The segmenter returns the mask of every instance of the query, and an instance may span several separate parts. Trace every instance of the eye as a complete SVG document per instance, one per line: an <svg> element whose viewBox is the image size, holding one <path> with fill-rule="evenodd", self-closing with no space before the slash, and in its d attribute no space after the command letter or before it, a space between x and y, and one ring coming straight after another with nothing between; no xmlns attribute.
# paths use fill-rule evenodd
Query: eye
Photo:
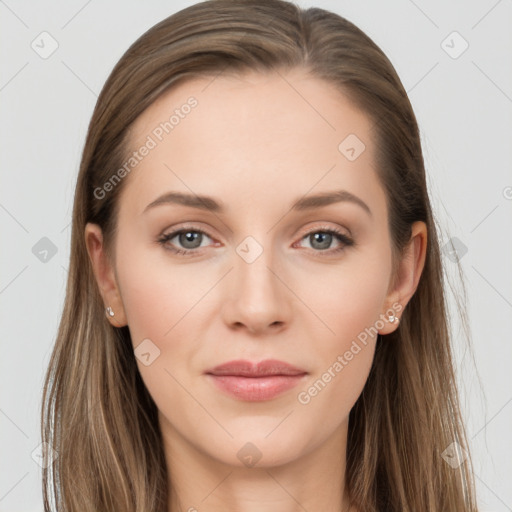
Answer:
<svg viewBox="0 0 512 512"><path fill-rule="evenodd" d="M158 239L158 242L167 249L177 254L188 255L195 253L197 249L203 247L202 242L204 241L205 237L211 239L204 231L193 228L182 228L182 229L174 231L170 233L164 234ZM172 242L175 238L176 242Z"/></svg>
<svg viewBox="0 0 512 512"><path fill-rule="evenodd" d="M329 254L337 253L345 249L346 247L354 245L354 241L352 238L338 230L333 228L317 228L304 236L301 241L305 240L309 243L309 247L317 252L325 252ZM331 249L333 242L338 242L338 247Z"/></svg>
<svg viewBox="0 0 512 512"><path fill-rule="evenodd" d="M167 250L179 255L188 256L192 256L199 252L200 249L209 245L202 243L207 239L213 240L205 231L192 227L186 227L161 235L157 241ZM311 248L316 253L327 253L324 255L331 255L339 252L343 250L347 247L355 245L354 239L334 228L327 228L321 227L311 231L301 238L300 242L294 243L294 248L303 241L308 241L310 250ZM332 244L338 242L338 247L332 248Z"/></svg>

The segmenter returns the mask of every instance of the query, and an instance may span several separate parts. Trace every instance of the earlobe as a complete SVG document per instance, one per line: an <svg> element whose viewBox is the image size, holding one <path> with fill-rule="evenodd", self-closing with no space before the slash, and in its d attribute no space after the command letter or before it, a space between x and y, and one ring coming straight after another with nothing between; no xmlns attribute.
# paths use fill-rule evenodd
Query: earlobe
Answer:
<svg viewBox="0 0 512 512"><path fill-rule="evenodd" d="M426 258L427 240L427 228L424 222L419 221L412 224L411 238L405 250L398 269L398 277L393 290L388 294L386 301L387 310L385 314L385 325L383 329L379 330L379 334L388 334L396 329L398 325L401 313L415 292L424 268ZM395 316L398 321L389 316Z"/></svg>
<svg viewBox="0 0 512 512"><path fill-rule="evenodd" d="M105 308L105 313L106 317L110 323L116 327L122 327L125 325L127 325L125 319L122 324L117 320L119 319L113 318L116 316L114 310L110 305ZM124 310L123 312L123 319L124 317Z"/></svg>
<svg viewBox="0 0 512 512"><path fill-rule="evenodd" d="M105 306L105 316L111 324L117 327L121 327L127 324L124 309L116 279L114 270L104 250L103 237L102 230L97 224L87 223L85 229L85 243L97 285Z"/></svg>

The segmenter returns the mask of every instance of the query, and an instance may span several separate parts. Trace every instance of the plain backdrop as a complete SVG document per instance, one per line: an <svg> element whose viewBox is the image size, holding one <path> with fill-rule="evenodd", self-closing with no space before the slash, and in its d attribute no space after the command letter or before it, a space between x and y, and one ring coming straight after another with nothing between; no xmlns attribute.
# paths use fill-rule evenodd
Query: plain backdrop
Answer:
<svg viewBox="0 0 512 512"><path fill-rule="evenodd" d="M475 465L478 496L481 511L512 511L512 336L512 171L512 4L510 0L455 1L427 0L315 1L299 1L300 6L318 6L334 11L358 25L384 50L397 70L413 104L421 130L431 198L441 231L441 244L456 247L466 280L473 352L467 350L467 340L457 321L454 298L449 296L454 318L454 345L462 404ZM1 340L0 373L0 512L42 511L41 472L38 462L40 400L43 374L47 366L62 309L69 257L70 225L75 182L87 127L99 92L115 63L134 40L156 23L194 1L59 1L35 2L0 0L1 187L0 192L1 261L0 284ZM445 250L444 257L454 288L458 290L453 254Z"/></svg>

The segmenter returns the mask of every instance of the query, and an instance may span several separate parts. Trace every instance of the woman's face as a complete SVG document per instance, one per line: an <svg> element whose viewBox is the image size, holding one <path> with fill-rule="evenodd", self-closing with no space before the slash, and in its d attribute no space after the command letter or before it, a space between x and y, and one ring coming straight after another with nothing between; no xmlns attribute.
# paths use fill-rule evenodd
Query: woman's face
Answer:
<svg viewBox="0 0 512 512"><path fill-rule="evenodd" d="M377 333L389 333L397 327L387 320L391 311L400 312L399 296L391 289L391 251L385 195L377 178L372 121L329 84L296 71L285 74L248 74L240 78L221 76L185 82L161 98L139 117L131 134L133 156L120 199L114 270L120 300L106 298L115 311L114 321L128 324L140 374L158 408L164 439L181 451L194 451L231 465L282 465L322 447L344 445L349 412L363 389L372 363ZM298 377L222 377L208 374L215 366L239 360L255 363L269 359L282 361L300 370Z"/></svg>

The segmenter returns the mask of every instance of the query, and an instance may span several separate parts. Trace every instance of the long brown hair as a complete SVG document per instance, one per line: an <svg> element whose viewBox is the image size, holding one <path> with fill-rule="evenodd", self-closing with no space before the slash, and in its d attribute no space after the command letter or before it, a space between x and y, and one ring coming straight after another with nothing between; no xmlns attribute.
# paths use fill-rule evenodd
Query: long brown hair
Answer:
<svg viewBox="0 0 512 512"><path fill-rule="evenodd" d="M139 376L127 326L117 329L105 321L104 308L85 245L84 232L87 221L101 226L107 253L112 259L120 194L126 180L122 180L101 199L93 192L104 185L128 158L130 126L158 97L183 80L227 72L287 70L298 67L334 85L372 119L378 152L375 168L386 193L394 264L409 240L413 221L424 221L428 228L428 240L425 266L416 291L403 313L399 329L377 341L374 362L365 386L349 416L346 481L352 502L361 511L459 512L476 510L471 457L454 468L442 457L446 449L470 454L459 405L446 307L439 242L427 190L422 150L417 122L404 87L387 57L367 35L341 16L318 8L303 9L283 0L209 0L187 8L158 23L139 38L119 60L101 91L89 126L77 180L72 221L71 253L64 309L43 389L42 438L57 453L51 465L50 449L44 455L48 468L43 470L44 510L48 511L53 500L57 511L89 512L103 510L166 512L170 488L156 406Z"/></svg>

